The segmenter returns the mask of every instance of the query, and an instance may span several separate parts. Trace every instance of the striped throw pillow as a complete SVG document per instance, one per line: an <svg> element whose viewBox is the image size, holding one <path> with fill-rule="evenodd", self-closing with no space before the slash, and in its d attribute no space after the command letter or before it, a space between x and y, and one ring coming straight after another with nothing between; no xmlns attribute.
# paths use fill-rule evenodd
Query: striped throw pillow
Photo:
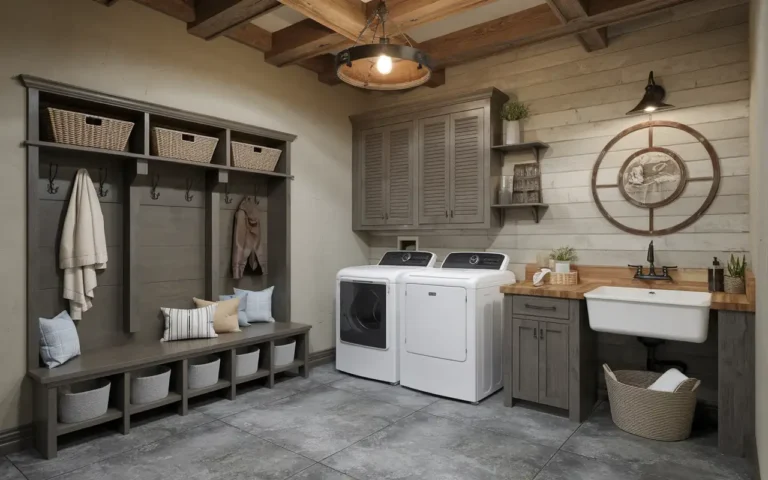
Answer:
<svg viewBox="0 0 768 480"><path fill-rule="evenodd" d="M193 309L161 308L165 321L165 328L163 337L161 341L171 341L202 338L214 338L218 336L214 330L214 317L217 305L213 304L202 308Z"/></svg>

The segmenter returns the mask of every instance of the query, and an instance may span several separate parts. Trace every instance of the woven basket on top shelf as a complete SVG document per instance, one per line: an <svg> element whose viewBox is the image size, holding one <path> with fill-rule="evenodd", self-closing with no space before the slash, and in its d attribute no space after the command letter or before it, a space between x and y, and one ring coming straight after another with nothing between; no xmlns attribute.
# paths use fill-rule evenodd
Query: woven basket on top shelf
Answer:
<svg viewBox="0 0 768 480"><path fill-rule="evenodd" d="M157 156L184 160L201 163L210 163L219 140L217 138L157 127L151 128L151 144L152 154Z"/></svg>
<svg viewBox="0 0 768 480"><path fill-rule="evenodd" d="M565 286L578 284L578 272L574 271L568 273L563 273L551 272L547 277L546 283L557 285L565 285Z"/></svg>
<svg viewBox="0 0 768 480"><path fill-rule="evenodd" d="M59 143L121 151L127 150L127 146L130 135L134 126L133 122L59 109L47 107L51 132L54 142Z"/></svg>
<svg viewBox="0 0 768 480"><path fill-rule="evenodd" d="M233 166L241 168L273 172L275 169L282 152L281 150L262 146L232 141L232 152Z"/></svg>
<svg viewBox="0 0 768 480"><path fill-rule="evenodd" d="M621 429L638 436L661 441L680 441L689 437L696 405L696 390L700 384L699 380L691 378L681 383L675 392L665 392L646 389L662 375L656 372L620 370L614 372L604 363L605 377L613 421Z"/></svg>

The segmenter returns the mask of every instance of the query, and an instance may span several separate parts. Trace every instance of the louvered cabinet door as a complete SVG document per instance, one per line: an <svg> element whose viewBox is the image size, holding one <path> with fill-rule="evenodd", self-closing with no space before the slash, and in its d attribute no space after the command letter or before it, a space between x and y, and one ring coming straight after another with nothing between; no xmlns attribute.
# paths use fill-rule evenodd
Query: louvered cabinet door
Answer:
<svg viewBox="0 0 768 480"><path fill-rule="evenodd" d="M386 161L385 155L386 149L386 128L381 128L366 130L362 132L361 146L362 150L361 175L361 224L366 226L386 224L386 196L385 183Z"/></svg>
<svg viewBox="0 0 768 480"><path fill-rule="evenodd" d="M483 223L485 219L485 173L483 108L450 115L451 146L450 151L450 223L466 224L477 223Z"/></svg>
<svg viewBox="0 0 768 480"><path fill-rule="evenodd" d="M449 223L449 198L450 178L449 174L450 138L450 115L445 115L419 120L419 224L438 224Z"/></svg>
<svg viewBox="0 0 768 480"><path fill-rule="evenodd" d="M414 170L415 166L414 145L414 130L412 121L401 124L390 126L388 130L387 155L387 173L386 177L387 199L386 223L390 225L410 225L414 223Z"/></svg>

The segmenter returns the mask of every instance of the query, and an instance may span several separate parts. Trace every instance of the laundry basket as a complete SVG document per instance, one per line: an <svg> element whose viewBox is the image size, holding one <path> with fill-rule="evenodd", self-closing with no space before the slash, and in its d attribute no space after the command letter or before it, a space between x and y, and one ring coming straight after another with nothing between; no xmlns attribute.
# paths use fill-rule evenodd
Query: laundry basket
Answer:
<svg viewBox="0 0 768 480"><path fill-rule="evenodd" d="M98 148L120 151L126 151L129 138L134 126L133 122L126 121L55 108L47 108L51 135L56 143L70 144Z"/></svg>
<svg viewBox="0 0 768 480"><path fill-rule="evenodd" d="M233 165L236 167L254 170L269 171L274 171L281 155L282 151L278 149L265 147L257 145L231 141Z"/></svg>
<svg viewBox="0 0 768 480"><path fill-rule="evenodd" d="M171 369L166 366L149 367L148 369L131 373L131 390L130 394L131 400L131 404L136 405L149 403L160 400L168 396L169 392Z"/></svg>
<svg viewBox="0 0 768 480"><path fill-rule="evenodd" d="M675 392L664 392L646 389L662 375L656 372L620 370L614 372L604 363L605 376L613 421L621 429L638 436L661 441L680 441L689 437L696 404L696 391L700 384L699 380L690 378L679 385Z"/></svg>
<svg viewBox="0 0 768 480"><path fill-rule="evenodd" d="M150 136L151 144L150 144L153 155L184 160L201 163L210 163L219 140L217 138L196 134L157 127L152 127Z"/></svg>
<svg viewBox="0 0 768 480"><path fill-rule="evenodd" d="M72 385L68 387L61 387L58 392L59 421L63 423L76 423L92 419L103 415L107 413L110 393L110 384L109 380L101 378L96 380L88 381Z"/></svg>

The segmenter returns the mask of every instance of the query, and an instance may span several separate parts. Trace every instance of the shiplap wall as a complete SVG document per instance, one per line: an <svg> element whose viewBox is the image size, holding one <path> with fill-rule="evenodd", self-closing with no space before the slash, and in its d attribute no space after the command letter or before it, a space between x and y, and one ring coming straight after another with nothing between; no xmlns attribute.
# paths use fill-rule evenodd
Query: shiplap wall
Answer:
<svg viewBox="0 0 768 480"><path fill-rule="evenodd" d="M420 89L395 97L381 97L373 107L413 102L493 86L528 104L533 115L524 123L524 141L542 141L550 144L541 161L543 201L550 205L539 224L534 223L529 211L508 211L504 226L497 232L456 231L438 235L428 231L420 232L419 247L435 251L441 258L451 250L493 250L509 254L514 273L522 277L525 264L537 261L537 254L568 243L577 249L582 264L615 265L643 263L650 238L626 234L604 220L593 201L590 190L591 170L600 152L618 132L649 117L624 115L641 99L650 69L668 92L667 101L679 108L654 115L652 119L677 121L692 126L710 140L720 158L722 178L719 194L705 216L680 233L654 238L658 263L702 268L711 263L713 256L724 257L731 252L745 252L749 259L749 151L748 126L749 98L748 3L740 0L700 0L643 19L609 28L610 43L608 48L588 54L574 38L565 38L518 49L447 70L447 84L437 89ZM655 129L655 143L679 152L693 176L711 173L704 148L682 131ZM709 190L709 183L690 184L680 200L656 213L656 228L679 222L696 210ZM621 200L618 191L600 192L610 212L633 226L647 226L647 213ZM624 138L604 161L610 169L600 175L615 176L620 165L634 150L647 146L647 131ZM396 246L395 236L369 236L370 261L377 261L383 251ZM529 155L507 155L503 173L511 173L511 164L531 160Z"/></svg>

